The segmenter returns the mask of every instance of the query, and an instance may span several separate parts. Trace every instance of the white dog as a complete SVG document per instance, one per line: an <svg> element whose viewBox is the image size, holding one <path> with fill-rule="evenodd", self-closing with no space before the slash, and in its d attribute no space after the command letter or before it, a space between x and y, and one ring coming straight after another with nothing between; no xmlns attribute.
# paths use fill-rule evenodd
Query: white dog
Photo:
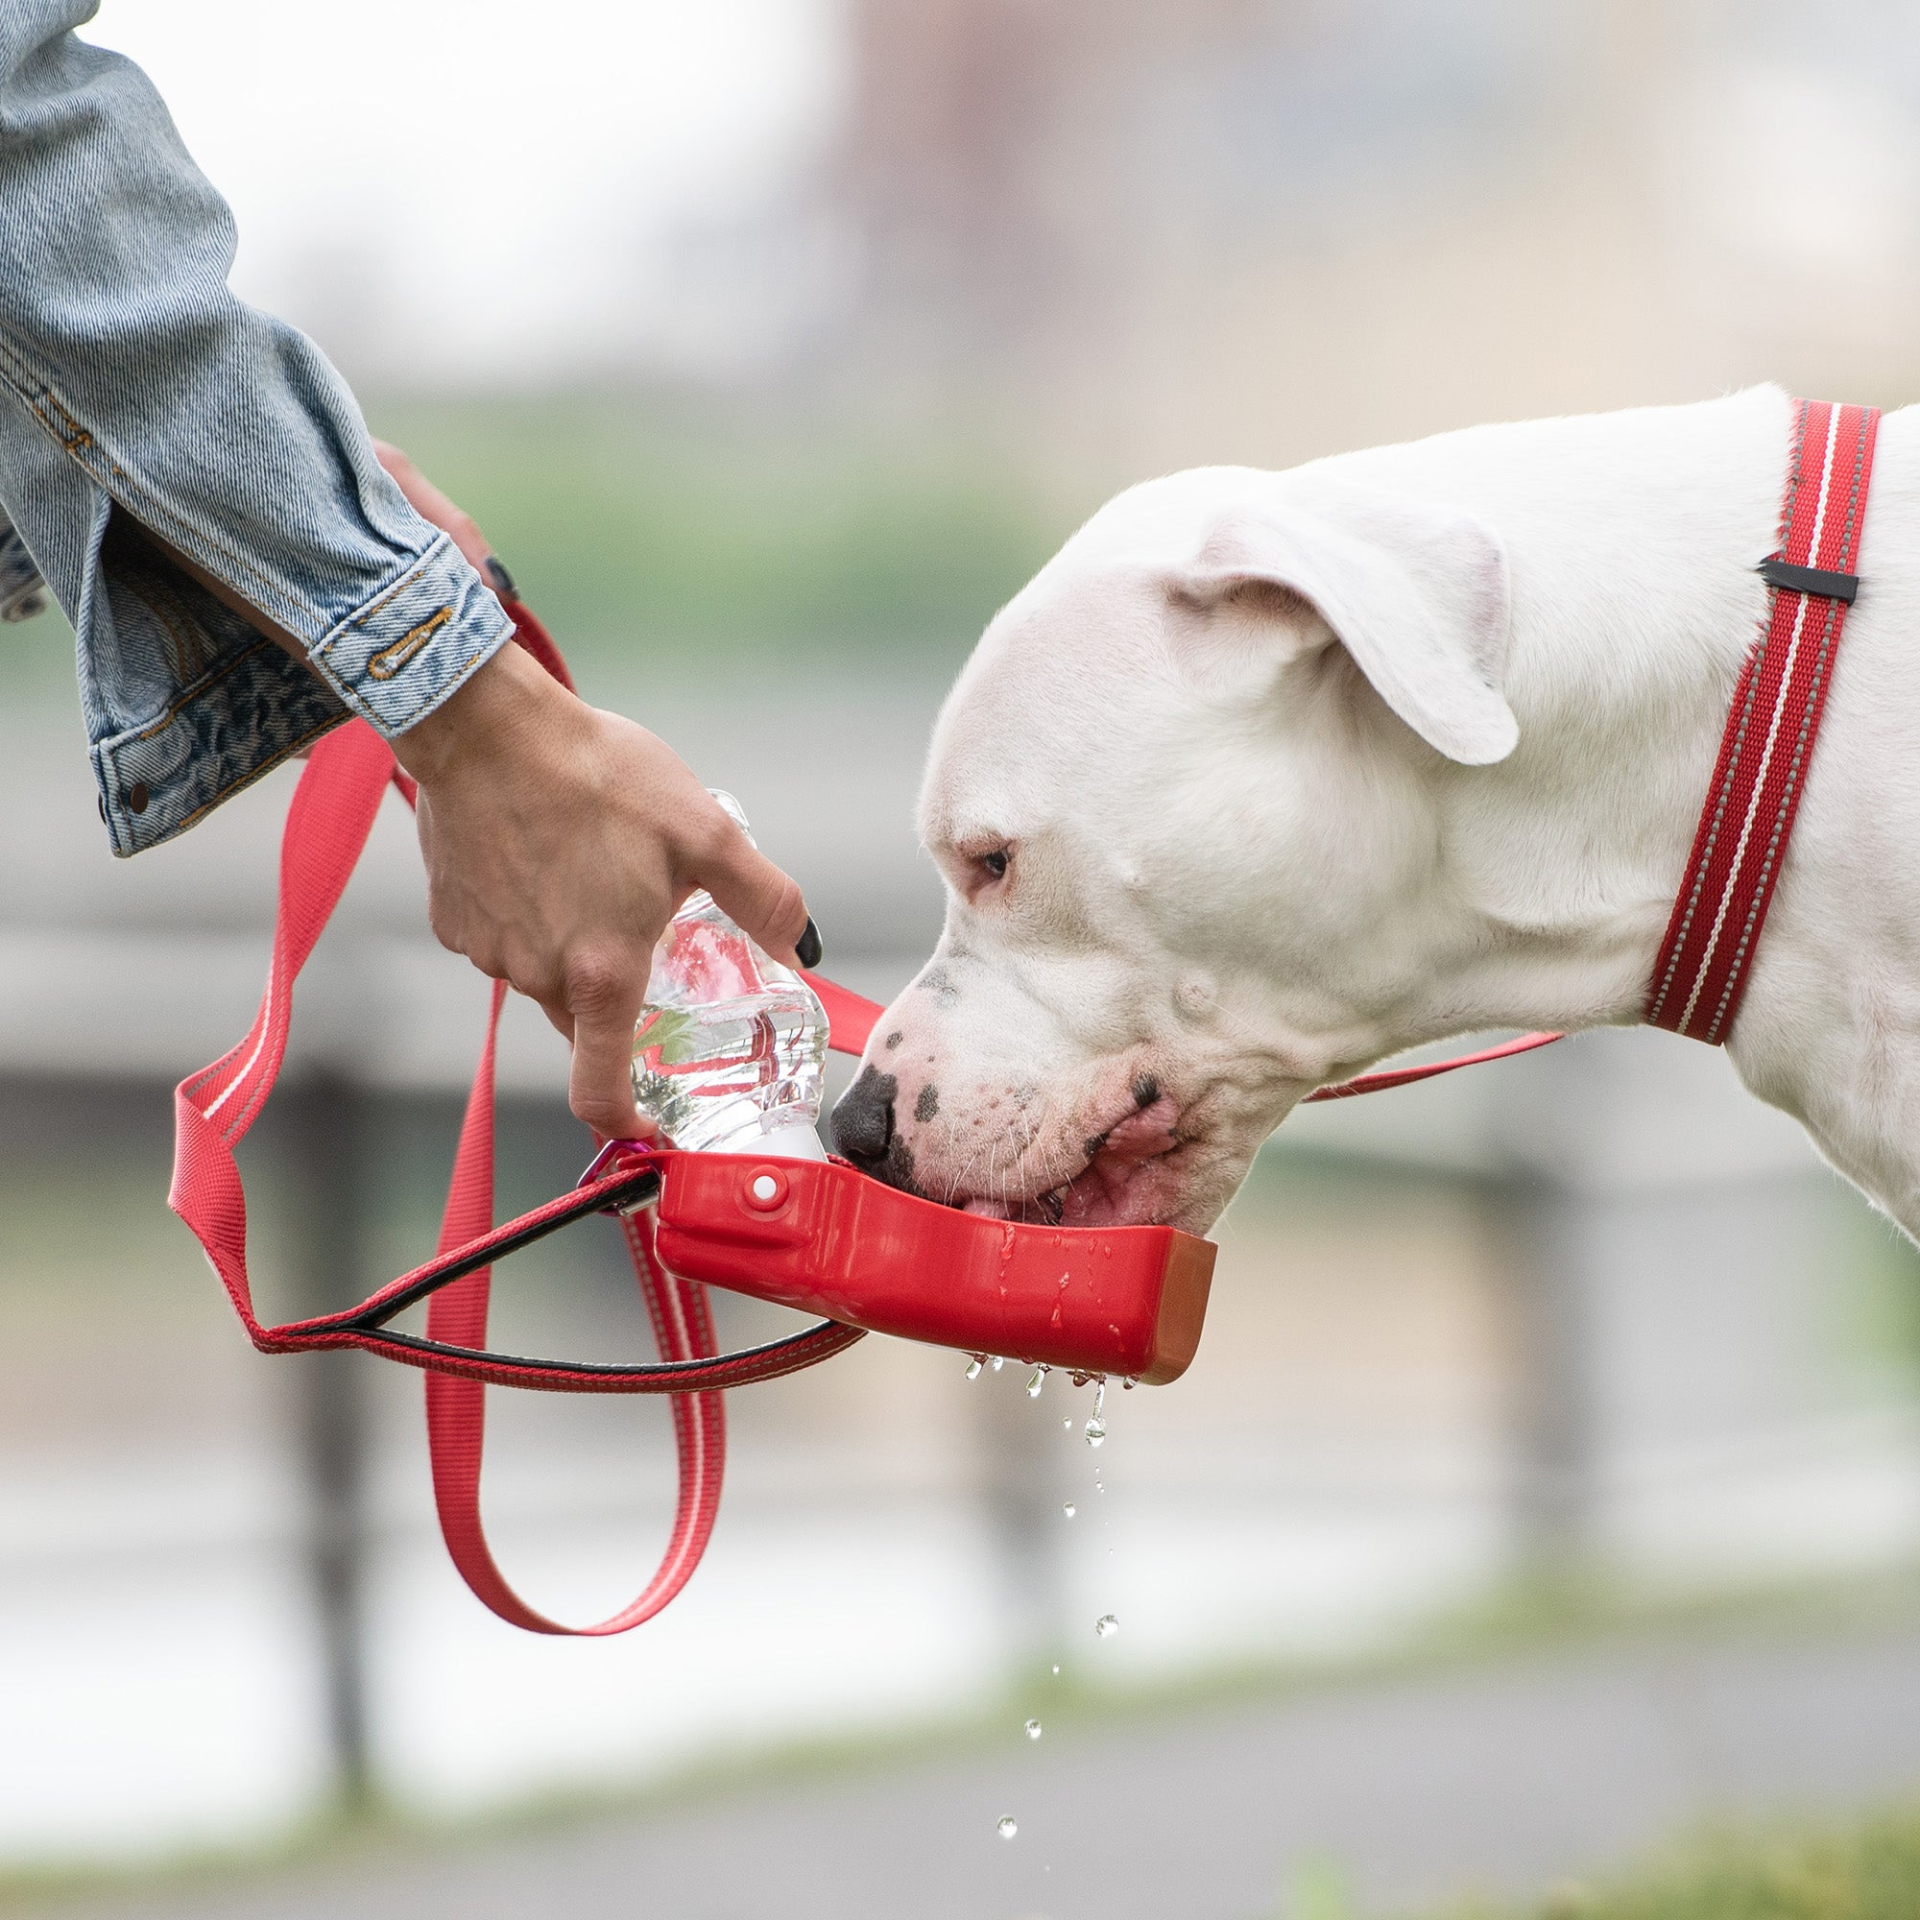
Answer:
<svg viewBox="0 0 1920 1920"><path fill-rule="evenodd" d="M1083 1224L1161 1221L1204 1232L1234 1193L1264 1139L1306 1092L1415 1045L1477 1029L1636 1023L1694 833L1737 675L1767 609L1757 562L1774 550L1793 429L1792 402L1768 387L1700 405L1475 429L1274 472L1214 467L1148 482L1106 505L992 622L938 719L921 800L921 832L951 891L939 950L875 1028L861 1076L834 1114L841 1150L899 1185L990 1213ZM1920 1235L1920 407L1883 420L1852 609L1805 799L1728 1051L1752 1092L1799 1117L1835 1165Z"/></svg>

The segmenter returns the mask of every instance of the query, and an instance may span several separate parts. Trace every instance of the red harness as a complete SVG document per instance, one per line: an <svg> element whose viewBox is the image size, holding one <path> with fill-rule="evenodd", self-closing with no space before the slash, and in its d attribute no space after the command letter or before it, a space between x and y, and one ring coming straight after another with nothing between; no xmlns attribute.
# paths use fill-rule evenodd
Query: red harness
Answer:
<svg viewBox="0 0 1920 1920"><path fill-rule="evenodd" d="M493 1224L494 1056L505 987L494 985L487 1035L464 1119L436 1256L350 1309L273 1327L256 1318L247 1267L245 1198L233 1149L263 1109L286 1051L293 984L346 886L389 784L414 797L385 743L356 721L323 739L303 774L286 819L271 970L256 1022L238 1046L178 1087L172 1208L199 1238L256 1347L267 1354L355 1347L423 1369L436 1505L449 1553L475 1595L504 1620L539 1633L605 1635L628 1630L664 1608L696 1569L715 1522L726 1452L722 1391L797 1371L843 1350L870 1329L1077 1370L1167 1381L1184 1369L1200 1338L1214 1247L1168 1228L1054 1229L981 1219L898 1193L846 1166L666 1152L605 1151L579 1187L501 1227ZM1761 566L1773 589L1770 623L1745 666L1649 1001L1647 1021L1718 1043L1735 1015L1803 785L1849 602L1878 414L1801 402L1779 553ZM598 1625L570 1629L531 1609L508 1585L489 1551L478 1510L487 1385L558 1391L671 1395L680 1493L666 1554L640 1597ZM597 1211L619 1218L661 1357L632 1365L566 1363L494 1353L485 1347L492 1262ZM747 1352L719 1355L704 1289L722 1285L823 1315L815 1326ZM1307 1096L1317 1102L1383 1090L1552 1043L1560 1034L1536 1033L1448 1061L1376 1072ZM832 982L809 974L829 1013L835 1050L860 1054L882 1009ZM570 686L564 663L537 619L515 604L515 637ZM425 1335L397 1329L396 1317L425 1300Z"/></svg>
<svg viewBox="0 0 1920 1920"><path fill-rule="evenodd" d="M1689 860L1650 986L1645 1022L1715 1045L1722 1043L1739 1008L1809 769L1847 612L1858 591L1857 561L1879 417L1877 409L1800 401L1777 550L1759 569L1772 588L1768 623L1742 668Z"/></svg>

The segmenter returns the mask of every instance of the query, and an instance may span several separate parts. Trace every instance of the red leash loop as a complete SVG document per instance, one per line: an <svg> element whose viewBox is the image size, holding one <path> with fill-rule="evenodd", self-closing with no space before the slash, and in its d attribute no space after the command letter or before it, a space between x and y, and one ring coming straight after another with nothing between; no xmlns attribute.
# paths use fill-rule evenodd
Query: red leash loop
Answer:
<svg viewBox="0 0 1920 1920"><path fill-rule="evenodd" d="M653 1253L651 1215L626 1216L622 1224L661 1357L651 1365L580 1365L493 1354L485 1346L492 1261L589 1214L642 1202L658 1189L657 1173L627 1164L498 1228L493 1223L494 1063L504 986L494 986L486 1039L468 1102L436 1257L350 1309L271 1327L257 1319L247 1265L245 1196L233 1150L260 1114L285 1057L294 984L344 891L389 783L413 797L386 744L357 720L334 731L318 744L298 785L283 832L278 909L268 982L253 1025L241 1043L176 1089L176 1160L169 1204L200 1241L255 1346L266 1354L354 1347L424 1369L436 1504L449 1552L475 1594L499 1616L535 1632L602 1635L623 1631L656 1614L680 1591L697 1566L712 1529L725 1464L723 1388L769 1379L819 1362L863 1337L861 1330L827 1322L746 1353L719 1355L703 1287L670 1273ZM478 1506L487 1384L549 1390L662 1393L672 1396L680 1497L666 1553L648 1586L630 1606L592 1627L568 1629L525 1605L506 1583L487 1546ZM516 638L564 680L566 670L540 624L516 605ZM397 1332L387 1323L423 1298L429 1301L426 1337Z"/></svg>
<svg viewBox="0 0 1920 1920"><path fill-rule="evenodd" d="M696 1392L671 1399L680 1490L668 1547L651 1581L630 1605L590 1628L569 1629L526 1605L503 1578L486 1540L478 1502L484 1449L485 1383L438 1370L425 1374L426 1414L437 1511L448 1552L472 1591L498 1616L523 1629L545 1634L611 1635L635 1627L665 1607L690 1577L704 1552L717 1514L725 1461L724 1406L719 1392ZM491 1231L493 1206L494 1062L504 984L494 983L487 1037L464 1121L438 1249L443 1256L468 1247ZM654 1257L649 1226L630 1214L621 1220L662 1360L680 1363L718 1352L703 1289L670 1274ZM431 1296L428 1311L428 1338L457 1347L485 1347L491 1268L482 1265Z"/></svg>

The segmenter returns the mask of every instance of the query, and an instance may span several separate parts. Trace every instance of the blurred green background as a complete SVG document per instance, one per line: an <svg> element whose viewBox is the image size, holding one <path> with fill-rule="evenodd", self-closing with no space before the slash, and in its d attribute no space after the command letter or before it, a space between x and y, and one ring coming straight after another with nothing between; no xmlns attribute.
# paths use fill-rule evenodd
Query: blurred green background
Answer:
<svg viewBox="0 0 1920 1920"><path fill-rule="evenodd" d="M588 672L639 673L656 657L666 670L730 674L747 667L833 676L882 670L909 678L950 679L993 613L1037 568L1074 524L1007 455L915 424L889 435L825 419L770 426L753 410L611 392L529 397L365 398L373 431L401 445L479 521L512 565L520 589Z"/></svg>

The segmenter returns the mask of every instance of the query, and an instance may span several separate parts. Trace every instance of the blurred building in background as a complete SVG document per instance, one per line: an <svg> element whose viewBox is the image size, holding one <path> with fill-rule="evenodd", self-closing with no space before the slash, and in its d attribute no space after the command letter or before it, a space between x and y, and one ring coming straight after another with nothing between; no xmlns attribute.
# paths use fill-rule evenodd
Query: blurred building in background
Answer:
<svg viewBox="0 0 1920 1920"><path fill-rule="evenodd" d="M1691 398L1752 380L1897 406L1920 370L1920 17L1866 0L1580 0L842 0L588 0L551 31L505 1L344 0L321 15L230 0L109 0L91 33L146 62L242 226L237 285L310 328L358 383L370 417L480 517L599 700L636 714L745 802L763 846L804 880L838 975L884 997L909 977L938 931L939 885L912 842L911 795L933 710L984 619L1108 490L1203 460L1274 464L1483 419ZM1390 1647L1546 1568L1575 1592L1695 1593L1908 1565L1920 1549L1919 1289L1910 1252L1708 1053L1662 1035L1604 1034L1467 1078L1291 1120L1229 1217L1208 1340L1187 1382L1113 1399L1101 1453L1079 1439L1086 1397L878 1340L824 1371L735 1398L735 1482L710 1564L672 1616L615 1645L554 1646L499 1627L469 1600L436 1546L413 1379L356 1359L329 1376L251 1357L163 1201L169 1083L245 1031L262 971L283 775L126 868L98 836L59 623L47 618L0 646L0 1193L0 1859L65 1858L250 1836L300 1818L346 1773L407 1806L444 1812L667 1773L694 1760L957 1712L1056 1659L1089 1692ZM406 822L391 817L302 998L285 1122L260 1143L262 1265L285 1303L370 1286L425 1250L485 993L429 939ZM603 1613L636 1584L671 1503L659 1409L496 1395L490 1514L536 1605ZM500 1307L505 1338L612 1354L641 1338L610 1249L584 1241L532 1256ZM532 1019L509 1027L507 1204L530 1204L578 1171L559 1043Z"/></svg>
<svg viewBox="0 0 1920 1920"><path fill-rule="evenodd" d="M1473 421L1685 398L1762 377L1851 391L1909 379L1920 241L1915 28L1899 9L1628 0L1543 9L1511 1L1128 0L1031 8L1013 0L864 1L850 16L854 85L831 190L858 238L850 333L861 370L911 369L937 390L958 387L1038 429L1055 454L1123 476L1229 457L1272 464Z"/></svg>

